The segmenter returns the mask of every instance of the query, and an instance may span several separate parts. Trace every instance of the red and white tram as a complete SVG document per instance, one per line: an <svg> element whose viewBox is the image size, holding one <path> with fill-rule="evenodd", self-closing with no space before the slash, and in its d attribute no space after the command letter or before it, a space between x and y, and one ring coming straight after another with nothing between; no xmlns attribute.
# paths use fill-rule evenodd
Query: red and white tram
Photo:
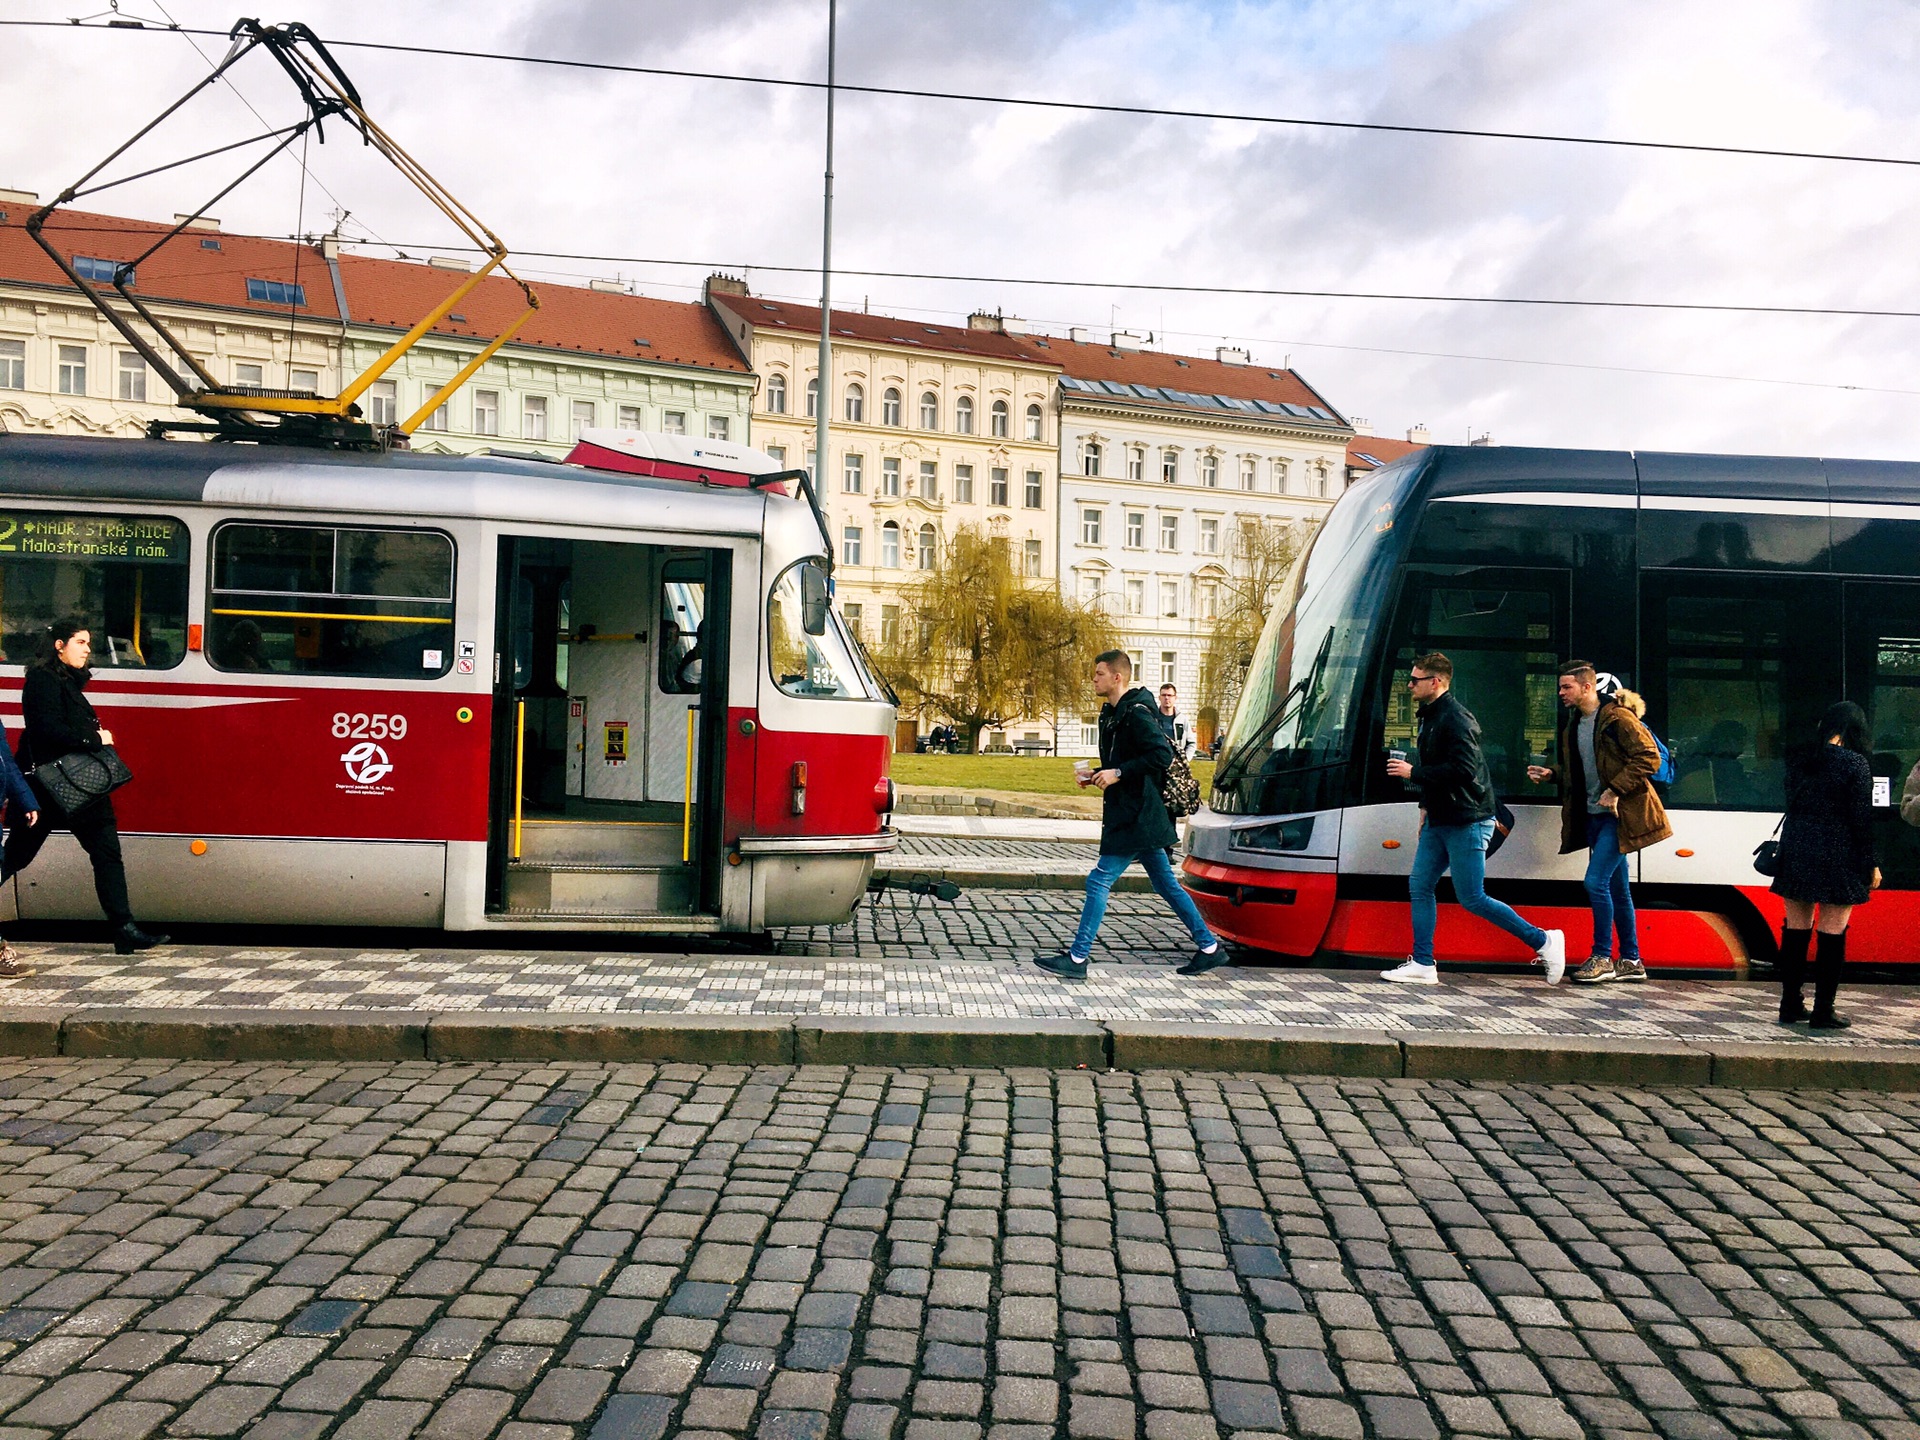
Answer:
<svg viewBox="0 0 1920 1440"><path fill-rule="evenodd" d="M348 453L245 445L0 436L0 711L17 730L21 668L44 652L47 622L74 613L93 626L96 674L87 692L137 778L116 797L136 913L157 921L224 921L700 933L844 922L861 897L877 856L894 847L889 759L895 708L830 602L830 553L810 502L745 480L774 462L736 445L718 463L739 473L678 478L670 444L624 448L654 457L645 474L500 458ZM24 918L92 918L97 912L84 857L59 834L0 899Z"/></svg>

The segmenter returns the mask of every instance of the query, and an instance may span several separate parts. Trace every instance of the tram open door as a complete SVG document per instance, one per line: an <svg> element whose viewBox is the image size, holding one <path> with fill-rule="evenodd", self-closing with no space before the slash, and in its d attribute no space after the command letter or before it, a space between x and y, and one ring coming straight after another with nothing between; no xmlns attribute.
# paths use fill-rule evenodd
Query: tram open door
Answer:
<svg viewBox="0 0 1920 1440"><path fill-rule="evenodd" d="M493 812L489 852L488 910L498 919L534 922L674 920L696 929L718 912L724 762L730 551L539 537L502 537L496 651Z"/></svg>

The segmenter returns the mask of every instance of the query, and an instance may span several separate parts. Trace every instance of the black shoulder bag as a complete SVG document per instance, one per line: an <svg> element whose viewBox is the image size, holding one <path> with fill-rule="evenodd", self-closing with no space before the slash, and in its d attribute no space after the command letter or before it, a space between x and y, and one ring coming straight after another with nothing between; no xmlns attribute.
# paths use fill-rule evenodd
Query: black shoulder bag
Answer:
<svg viewBox="0 0 1920 1440"><path fill-rule="evenodd" d="M1762 842L1753 852L1753 868L1762 876L1771 878L1778 875L1780 844L1778 837L1784 824L1784 814L1776 827L1772 837Z"/></svg>
<svg viewBox="0 0 1920 1440"><path fill-rule="evenodd" d="M103 799L132 780L132 772L111 745L93 751L76 751L36 766L28 773L64 813L72 815Z"/></svg>

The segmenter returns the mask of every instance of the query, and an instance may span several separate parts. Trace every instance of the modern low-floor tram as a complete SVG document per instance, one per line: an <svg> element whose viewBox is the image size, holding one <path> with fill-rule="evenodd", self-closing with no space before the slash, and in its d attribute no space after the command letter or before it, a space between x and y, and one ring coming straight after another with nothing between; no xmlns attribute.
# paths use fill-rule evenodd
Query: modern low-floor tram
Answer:
<svg viewBox="0 0 1920 1440"><path fill-rule="evenodd" d="M1782 908L1751 860L1781 820L1787 745L1806 738L1829 703L1854 699L1869 715L1877 854L1885 887L1852 916L1850 961L1920 963L1920 831L1899 819L1901 789L1920 758L1920 465L1870 461L1434 446L1361 480L1335 505L1294 574L1256 650L1214 781L1212 807L1192 821L1183 879L1215 930L1246 947L1287 956L1402 960L1411 948L1406 886L1420 821L1410 790L1384 773L1387 751L1411 745L1415 721L1405 682L1414 655L1440 649L1456 663L1454 691L1479 719L1495 784L1519 823L1488 867L1489 889L1540 924L1566 930L1570 956L1582 957L1591 932L1581 853L1559 855L1559 789L1528 782L1528 763L1554 763L1557 667L1576 656L1620 675L1648 701L1647 721L1673 751L1677 773L1664 795L1675 836L1632 857L1642 954L1651 966L1724 972L1772 955ZM1447 960L1525 963L1520 943L1443 902L1438 949Z"/></svg>
<svg viewBox="0 0 1920 1440"><path fill-rule="evenodd" d="M136 913L149 920L701 933L844 922L862 896L876 856L890 849L892 702L830 603L829 557L814 509L779 489L632 475L506 458L341 453L248 445L0 436L0 714L17 730L22 668L45 651L45 625L73 613L94 627L95 673L87 693L137 778L115 797ZM59 835L28 871L7 881L0 905L33 920L97 916L84 856Z"/></svg>

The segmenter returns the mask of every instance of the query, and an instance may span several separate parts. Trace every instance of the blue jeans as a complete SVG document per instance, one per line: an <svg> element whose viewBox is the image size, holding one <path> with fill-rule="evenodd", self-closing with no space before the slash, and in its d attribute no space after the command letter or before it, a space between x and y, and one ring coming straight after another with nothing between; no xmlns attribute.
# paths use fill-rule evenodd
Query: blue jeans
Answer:
<svg viewBox="0 0 1920 1440"><path fill-rule="evenodd" d="M1524 920L1508 906L1485 893L1485 856L1496 823L1491 818L1468 825L1425 825L1421 831L1409 883L1414 936L1413 961L1424 964L1434 964L1434 937L1438 919L1435 892L1441 875L1451 869L1456 895L1462 908L1512 934L1536 951L1546 943L1546 932Z"/></svg>
<svg viewBox="0 0 1920 1440"><path fill-rule="evenodd" d="M1205 950L1218 943L1188 893L1175 878L1165 850L1153 849L1134 855L1102 855L1085 881L1086 899L1070 954L1078 960L1090 959L1095 936L1104 918L1111 890L1122 873L1136 860L1142 865L1155 891L1165 900L1188 929L1197 949Z"/></svg>
<svg viewBox="0 0 1920 1440"><path fill-rule="evenodd" d="M1620 959L1638 959L1637 923L1629 885L1629 862L1619 849L1617 818L1612 815L1587 816L1589 859L1584 881L1593 913L1594 927L1593 956L1612 955L1614 929L1618 930Z"/></svg>

